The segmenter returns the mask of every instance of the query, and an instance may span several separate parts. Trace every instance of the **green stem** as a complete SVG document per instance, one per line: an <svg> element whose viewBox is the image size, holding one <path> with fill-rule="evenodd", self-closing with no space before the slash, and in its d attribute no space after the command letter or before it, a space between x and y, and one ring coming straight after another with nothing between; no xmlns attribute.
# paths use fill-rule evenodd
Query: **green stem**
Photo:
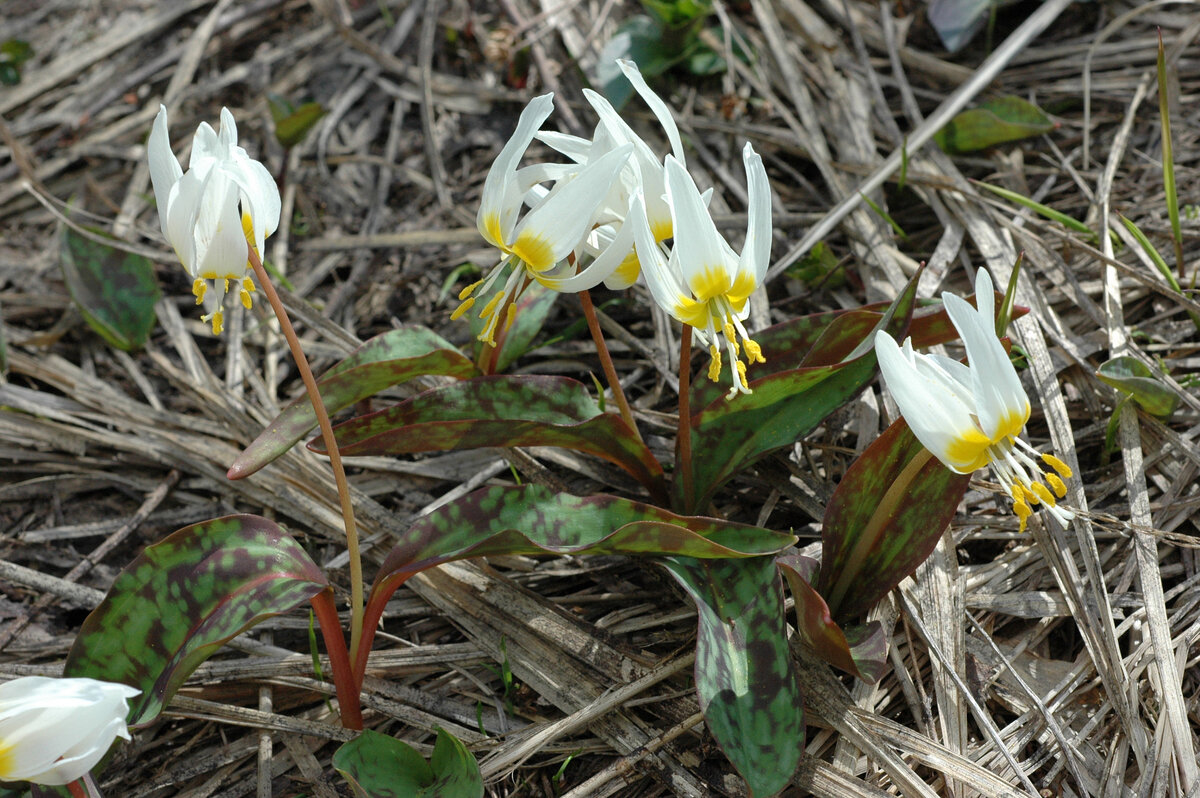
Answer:
<svg viewBox="0 0 1200 798"><path fill-rule="evenodd" d="M927 449L922 448L907 464L889 488L860 534L826 598L831 613L836 619L840 605L851 585L861 577L860 571L867 557L875 550L888 522L902 500L908 493L913 480L933 456Z"/></svg>
<svg viewBox="0 0 1200 798"><path fill-rule="evenodd" d="M319 424L334 476L341 507L348 548L351 589L351 638L350 651L356 652L362 632L363 606L364 602L362 568L356 524L347 480L331 423L311 370L296 333L259 257L253 247L248 247L250 264L279 322L305 386Z"/></svg>
<svg viewBox="0 0 1200 798"><path fill-rule="evenodd" d="M618 377L609 351L607 347L589 291L577 292L607 381L612 391L621 416L639 440L644 444Z"/></svg>
<svg viewBox="0 0 1200 798"><path fill-rule="evenodd" d="M684 323L682 327L679 372L679 408L678 429L676 441L676 465L677 475L681 479L684 507L688 513L695 513L691 439L690 391L690 364L692 344L692 327Z"/></svg>
<svg viewBox="0 0 1200 798"><path fill-rule="evenodd" d="M361 684L355 677L355 670L351 662L332 595L332 589L325 589L310 600L324 639L330 663L341 712L343 728L360 731L363 727L361 709ZM367 659L365 651L361 658Z"/></svg>

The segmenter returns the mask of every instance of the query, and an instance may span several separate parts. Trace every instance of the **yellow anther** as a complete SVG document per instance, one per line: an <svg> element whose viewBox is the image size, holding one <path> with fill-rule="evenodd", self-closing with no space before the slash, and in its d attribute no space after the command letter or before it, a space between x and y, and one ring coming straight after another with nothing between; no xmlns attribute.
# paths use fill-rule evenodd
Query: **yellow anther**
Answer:
<svg viewBox="0 0 1200 798"><path fill-rule="evenodd" d="M1073 473L1072 469L1066 464L1058 458L1051 454L1046 453L1041 455L1042 460L1046 463L1063 479L1068 479L1072 477Z"/></svg>
<svg viewBox="0 0 1200 798"><path fill-rule="evenodd" d="M470 297L461 303L451 314L451 320L456 320L469 310L474 305L476 301L475 297Z"/></svg>
<svg viewBox="0 0 1200 798"><path fill-rule="evenodd" d="M479 280L463 288L458 295L459 300L466 300L483 281Z"/></svg>
<svg viewBox="0 0 1200 798"><path fill-rule="evenodd" d="M736 332L732 323L727 321L724 326L723 331L726 338L730 341L736 341Z"/></svg>
<svg viewBox="0 0 1200 798"><path fill-rule="evenodd" d="M1044 477L1059 498L1062 498L1066 496L1067 490L1065 483L1055 474L1046 473Z"/></svg>
<svg viewBox="0 0 1200 798"><path fill-rule="evenodd" d="M214 335L220 335L223 330L223 312L217 311L211 315L212 330Z"/></svg>
<svg viewBox="0 0 1200 798"><path fill-rule="evenodd" d="M242 279L242 287L244 291L252 293L256 291L256 288L251 277L247 276Z"/></svg>
<svg viewBox="0 0 1200 798"><path fill-rule="evenodd" d="M505 318L504 327L503 329L507 330L512 324L516 314L516 304L512 302L508 307Z"/></svg>
<svg viewBox="0 0 1200 798"><path fill-rule="evenodd" d="M252 308L252 298L250 292L243 288L240 292L240 296L242 304L247 310Z"/></svg>
<svg viewBox="0 0 1200 798"><path fill-rule="evenodd" d="M223 285L222 296L229 291L229 287L230 279L227 277L222 279Z"/></svg>
<svg viewBox="0 0 1200 798"><path fill-rule="evenodd" d="M1019 499L1013 502L1013 510L1019 519L1019 532L1024 532L1026 528L1028 519L1032 514L1032 510L1024 501Z"/></svg>
<svg viewBox="0 0 1200 798"><path fill-rule="evenodd" d="M501 291L494 296L485 306L481 312L479 318L489 318L493 316L497 308L505 293Z"/></svg>
<svg viewBox="0 0 1200 798"><path fill-rule="evenodd" d="M743 342L747 357L747 360L751 363L766 363L765 358L762 354L761 347L751 339L747 338Z"/></svg>
<svg viewBox="0 0 1200 798"><path fill-rule="evenodd" d="M198 305L202 304L207 290L207 284L204 279L197 278L193 284L192 292L196 298L196 304Z"/></svg>
<svg viewBox="0 0 1200 798"><path fill-rule="evenodd" d="M1031 487L1034 493L1047 505L1052 507L1056 505L1056 501L1054 496L1046 486L1039 482L1034 482Z"/></svg>
<svg viewBox="0 0 1200 798"><path fill-rule="evenodd" d="M714 344L710 348L711 361L708 370L707 375L710 380L715 382L719 380L721 369L721 356L718 348Z"/></svg>
<svg viewBox="0 0 1200 798"><path fill-rule="evenodd" d="M746 375L746 364L739 360L734 361L740 380L743 385L747 385L748 381Z"/></svg>

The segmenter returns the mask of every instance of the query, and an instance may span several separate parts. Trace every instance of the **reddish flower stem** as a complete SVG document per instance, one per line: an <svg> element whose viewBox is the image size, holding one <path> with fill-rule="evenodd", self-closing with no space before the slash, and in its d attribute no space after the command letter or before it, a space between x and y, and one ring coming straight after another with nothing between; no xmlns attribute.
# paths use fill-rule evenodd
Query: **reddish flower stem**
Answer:
<svg viewBox="0 0 1200 798"><path fill-rule="evenodd" d="M343 727L353 730L361 730L363 726L360 701L361 693L360 680L356 680L332 595L332 589L326 589L310 600L325 642L340 707Z"/></svg>
<svg viewBox="0 0 1200 798"><path fill-rule="evenodd" d="M692 327L684 323L682 328L679 370L679 412L676 451L677 477L681 480L685 513L696 513L693 479L691 435L690 394L690 364L692 344Z"/></svg>
<svg viewBox="0 0 1200 798"><path fill-rule="evenodd" d="M589 291L577 292L607 381L612 391L621 416L640 442L644 444L627 400L625 396L604 338Z"/></svg>
<svg viewBox="0 0 1200 798"><path fill-rule="evenodd" d="M248 247L250 264L279 322L305 386L319 424L337 487L348 547L351 590L351 651L356 651L362 632L362 620L364 603L362 569L357 531L348 483L330 420L309 365L293 326L253 246Z"/></svg>

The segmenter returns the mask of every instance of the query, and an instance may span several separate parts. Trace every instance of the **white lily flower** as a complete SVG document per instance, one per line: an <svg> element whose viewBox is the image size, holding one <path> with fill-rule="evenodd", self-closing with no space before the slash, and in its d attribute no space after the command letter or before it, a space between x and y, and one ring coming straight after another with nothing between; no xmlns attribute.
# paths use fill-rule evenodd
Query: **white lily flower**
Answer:
<svg viewBox="0 0 1200 798"><path fill-rule="evenodd" d="M1070 468L1053 454L1042 454L1019 437L1030 415L1030 403L1011 362L995 332L993 283L986 271L980 269L976 282L976 309L955 294L943 293L944 305L965 346L969 365L944 356L915 353L908 338L901 347L884 331L876 333L875 348L882 375L908 425L918 440L949 469L965 475L988 465L1010 496L1023 532L1034 505L1043 504L1064 525L1074 514L1057 505L1056 499L1067 495L1064 480L1073 476ZM1044 472L1033 458L1040 458L1052 471Z"/></svg>
<svg viewBox="0 0 1200 798"><path fill-rule="evenodd" d="M643 196L648 222L657 242L672 238L672 216L665 198L666 188L664 163L654 151L620 116L606 98L590 89L584 89L584 95L598 115L599 121L592 141L556 132L541 132L537 138L579 164L585 164L617 146L628 144L633 147L632 155L602 206L597 220L610 228L587 238L585 250L597 258L615 243L625 247L624 251L589 265L585 271L592 275L608 269L603 281L608 288L615 290L627 288L636 282L640 273L640 265L630 241L618 237L620 227L624 221L633 196L640 191ZM686 164L681 138L670 108L648 85L633 61L618 59L617 64L660 123L671 147L671 154L682 164Z"/></svg>
<svg viewBox="0 0 1200 798"><path fill-rule="evenodd" d="M742 155L747 174L749 204L746 236L741 255L735 255L712 221L703 198L683 165L670 154L666 160L666 192L675 240L667 258L652 231L643 199L636 196L630 214L634 225L637 252L649 289L656 302L677 320L694 328L697 339L709 348L712 360L707 374L712 381L719 379L722 358L718 342L721 336L730 361L733 385L728 395L751 392L746 381L746 364L738 357L743 347L747 363L765 362L761 349L750 337L742 322L749 314L748 297L761 283L768 268L771 242L771 211L770 188L761 158L747 142Z"/></svg>
<svg viewBox="0 0 1200 798"><path fill-rule="evenodd" d="M533 166L518 170L517 165L540 127L554 107L551 93L535 98L522 112L516 131L502 149L485 180L477 220L478 229L486 240L505 254L499 265L484 279L464 289L458 297L463 301L451 316L456 319L475 304L475 293L489 293L508 263L513 266L502 288L495 293L479 315L487 321L479 339L494 345L502 309L509 308L503 320L506 327L511 321L513 303L530 280L536 280L557 291L580 291L598 284L602 278L582 277L566 259L576 251L596 221L597 211L628 159L632 147L626 144L613 148L580 170L568 170L552 164ZM537 190L539 183L554 179L554 186L545 194ZM534 206L518 220L527 198L534 200Z"/></svg>
<svg viewBox="0 0 1200 798"><path fill-rule="evenodd" d="M161 105L146 148L162 232L195 282L192 289L198 304L205 304L204 321L211 321L214 334L220 334L223 323L222 302L232 280L238 285L242 304L250 309L255 286L248 272L248 245L261 254L267 236L278 228L281 205L277 185L264 165L250 158L237 144L237 125L228 109L222 108L220 131L216 132L206 123L200 123L193 139L188 171L184 173L170 147L166 109Z"/></svg>
<svg viewBox="0 0 1200 798"><path fill-rule="evenodd" d="M141 692L125 685L84 678L51 678L30 676L0 684L0 781L25 781L46 785L66 785L82 777L105 755L116 737L131 739L125 721L128 712L127 699Z"/></svg>

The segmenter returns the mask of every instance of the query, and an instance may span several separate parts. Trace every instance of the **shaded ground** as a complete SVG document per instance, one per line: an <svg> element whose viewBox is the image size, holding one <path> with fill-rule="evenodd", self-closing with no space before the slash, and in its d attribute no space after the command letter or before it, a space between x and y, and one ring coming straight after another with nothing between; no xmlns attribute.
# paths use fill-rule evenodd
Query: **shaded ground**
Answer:
<svg viewBox="0 0 1200 798"><path fill-rule="evenodd" d="M827 280L805 284L787 272L807 231L893 152L986 58L983 40L949 58L913 5L752 0L721 10L725 40L744 40L758 59L712 78L661 83L690 144L689 165L733 235L744 225L740 144L748 138L765 158L777 199L773 278L753 324L891 297L920 261L929 261L920 294L965 290L978 267L1005 281L1020 250L1027 260L1017 300L1033 311L1015 327L1035 408L1029 438L1078 465L1076 527L1021 534L992 482L975 481L943 547L881 613L893 624L891 673L872 688L806 664L810 728L797 790L822 795L1027 795L1029 787L1064 795L1181 795L1196 782L1196 483L1200 402L1186 377L1196 368L1195 302L1170 290L1114 215L1130 216L1171 263L1153 75L1157 25L1173 54L1174 153L1182 205L1199 205L1196 27L1188 6L1155 7L1129 18L1130 2L1072 4L1013 56L980 96L1016 94L1052 112L1061 126L1046 136L952 159L931 148L911 148L903 189L893 177L871 196L907 235L860 207L824 238L840 266ZM556 90L561 129L587 134L593 122L579 92L604 40L636 3L413 4L258 2L101 3L7 1L0 34L34 46L21 83L0 92L0 110L11 137L0 162L0 302L10 370L0 392L0 676L57 672L79 624L119 569L145 545L184 525L235 510L278 516L345 585L343 543L333 490L319 458L296 451L256 478L230 484L224 468L299 387L282 342L238 314L219 340L198 320L186 275L163 248L141 147L160 101L170 105L174 143L229 105L246 146L278 171L285 156L270 134L265 94L322 101L331 111L312 136L288 155L283 226L267 253L291 281L294 315L318 371L373 334L407 322L428 325L458 344L470 340L466 325L450 322L449 278L461 264L493 264L473 226L483 176L531 94ZM689 665L695 613L656 570L621 558L505 559L451 566L413 580L390 606L367 679L368 725L427 747L438 724L471 745L495 795L743 795L743 787L699 721ZM108 796L239 795L332 795L347 793L327 763L342 730L327 722L326 687L312 678L304 613L274 619L197 672L160 722L137 736L103 777ZM543 449L516 454L489 450L410 459L355 460L352 478L375 563L397 525L492 479L545 482L581 492L628 489L598 462ZM71 306L58 265L60 216L67 201L159 261L159 324L145 350L128 356L103 344ZM724 489L715 505L726 517L796 531L808 544L838 475L894 414L875 387L797 446ZM614 323L614 351L652 447L671 449L671 349L642 292L596 297ZM1097 364L1127 354L1155 368L1183 401L1166 423L1126 407L1104 443L1117 395L1093 376ZM599 370L585 332L577 330L526 355L517 370L586 376ZM1116 236L1112 247L973 188L967 177L1002 185ZM994 39L1002 43L1040 3L1021 3L1000 13ZM578 319L577 302L566 296L549 319L546 340ZM1185 285L1197 263L1196 220L1184 218ZM574 722L525 749L522 742L566 717ZM655 125L635 106L632 124L653 140ZM517 681L505 687L495 664L505 656ZM1090 60L1090 111L1084 99L1084 66ZM66 579L99 546L104 555Z"/></svg>

